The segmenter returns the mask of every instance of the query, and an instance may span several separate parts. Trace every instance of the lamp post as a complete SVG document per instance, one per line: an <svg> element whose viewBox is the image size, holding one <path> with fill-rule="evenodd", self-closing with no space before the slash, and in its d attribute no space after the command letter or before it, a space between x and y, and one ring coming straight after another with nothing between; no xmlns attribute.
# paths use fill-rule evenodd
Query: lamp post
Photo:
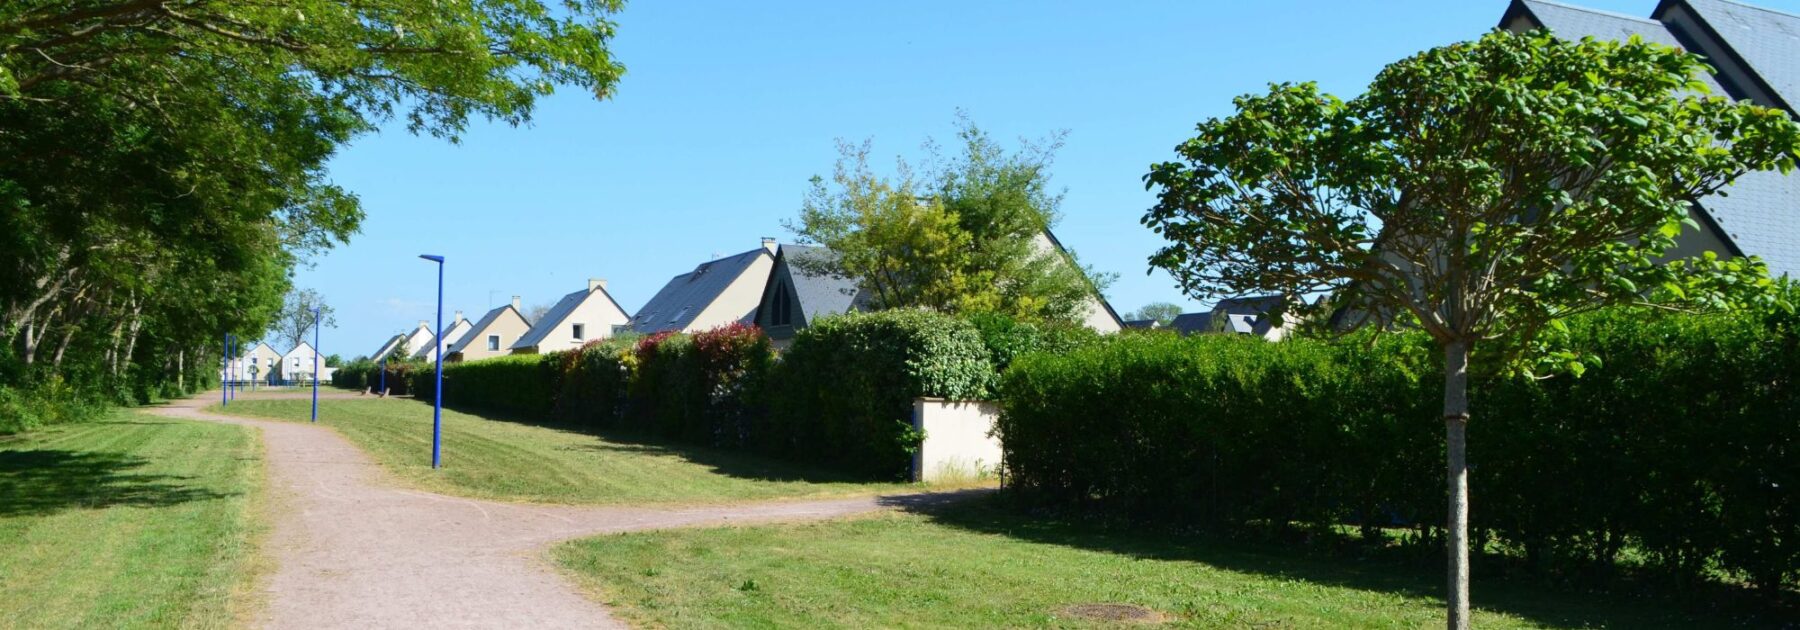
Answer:
<svg viewBox="0 0 1800 630"><path fill-rule="evenodd" d="M225 333L222 338L221 359L221 405L224 406L228 405L229 399L229 381L230 333Z"/></svg>
<svg viewBox="0 0 1800 630"><path fill-rule="evenodd" d="M316 423L318 412L318 386L320 371L320 352L319 348L320 338L320 309L316 307L313 310L315 318L315 333L314 356L312 376L312 414L311 421Z"/></svg>
<svg viewBox="0 0 1800 630"><path fill-rule="evenodd" d="M438 334L434 335L434 342L436 351L435 362L433 438L432 445L432 465L434 469L441 467L441 429L443 345L442 323L444 256L426 254L419 257L438 263L438 285L436 318Z"/></svg>
<svg viewBox="0 0 1800 630"><path fill-rule="evenodd" d="M379 370L380 368L379 392L384 396L387 390L385 384L385 368L386 358L384 357L380 363Z"/></svg>

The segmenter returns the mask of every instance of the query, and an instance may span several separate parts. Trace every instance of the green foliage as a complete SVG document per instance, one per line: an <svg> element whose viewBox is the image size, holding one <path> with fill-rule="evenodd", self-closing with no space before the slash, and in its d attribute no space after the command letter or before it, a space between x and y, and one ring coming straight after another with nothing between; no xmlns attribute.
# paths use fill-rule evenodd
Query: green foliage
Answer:
<svg viewBox="0 0 1800 630"><path fill-rule="evenodd" d="M1111 278L1081 266L1072 255L1041 246L1045 234L1059 219L1060 195L1049 191L1049 165L1062 140L1060 134L1009 154L965 117L959 119L960 154L948 160L933 154L933 172L919 178L903 161L894 180L877 174L868 165L869 144L840 143L840 158L830 183L816 176L797 222L787 226L806 241L822 244L838 256L789 262L858 281L876 308L918 307L953 313L998 312L1032 322L1079 322L1089 301Z"/></svg>
<svg viewBox="0 0 1800 630"><path fill-rule="evenodd" d="M837 469L873 477L897 477L909 470L909 449L917 447L917 436L909 433L912 404L916 397L970 399L987 397L996 378L991 356L975 326L951 316L919 310L895 310L870 313L852 313L823 319L797 333L771 378L769 402L772 413L764 430L753 437L763 449L790 458L825 464Z"/></svg>
<svg viewBox="0 0 1800 630"><path fill-rule="evenodd" d="M1182 308L1177 304L1166 302L1154 302L1145 305L1136 311L1126 313L1121 318L1127 321L1152 320L1164 326L1170 325L1175 318L1181 314Z"/></svg>
<svg viewBox="0 0 1800 630"><path fill-rule="evenodd" d="M444 405L490 410L536 417L548 416L555 402L555 394L559 388L558 368L562 358L559 352L546 355L507 355L478 360L443 364L443 397ZM419 369L411 373L411 386L416 398L429 399L434 395L435 369Z"/></svg>
<svg viewBox="0 0 1800 630"><path fill-rule="evenodd" d="M1024 355L1003 377L1003 415L997 427L1011 484L1033 500L1062 505L1095 504L1139 516L1227 529L1254 522L1324 527L1348 523L1413 527L1433 541L1443 490L1429 480L1442 452L1430 423L1439 378L1429 338L1416 334L1363 338L1342 345L1302 339L1271 343L1231 336L1130 335L1066 352ZM1474 513L1471 530L1493 542L1521 548L1539 569L1573 571L1614 565L1629 547L1664 574L1692 580L1719 571L1766 586L1793 585L1800 576L1800 505L1791 489L1800 479L1794 448L1800 435L1800 332L1791 311L1769 309L1748 314L1693 316L1619 310L1577 318L1568 327L1568 347L1607 358L1580 378L1495 377L1476 380L1473 397L1501 421L1471 423L1472 493L1488 507Z"/></svg>
<svg viewBox="0 0 1800 630"><path fill-rule="evenodd" d="M996 313L977 313L966 318L980 333L984 346L988 347L990 360L998 371L1004 372L1015 358L1030 352L1041 351L1059 353L1095 343L1100 339L1099 333L1085 326L1070 324L1037 324L1021 321Z"/></svg>
<svg viewBox="0 0 1800 630"><path fill-rule="evenodd" d="M625 412L625 406L636 360L633 350L636 344L635 338L614 338L590 341L577 350L560 354L560 388L553 405L553 414L557 419L587 428L608 428L618 426Z"/></svg>

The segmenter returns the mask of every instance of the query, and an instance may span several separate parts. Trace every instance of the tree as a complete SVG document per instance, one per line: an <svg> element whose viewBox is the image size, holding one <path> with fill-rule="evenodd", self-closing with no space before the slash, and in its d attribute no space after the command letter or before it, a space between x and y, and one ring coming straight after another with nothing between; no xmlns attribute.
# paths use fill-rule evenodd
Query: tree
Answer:
<svg viewBox="0 0 1800 630"><path fill-rule="evenodd" d="M1309 314L1301 295L1334 293L1347 328L1371 322L1423 329L1442 350L1448 489L1448 626L1468 626L1467 380L1471 358L1527 372L1554 363L1579 374L1583 361L1554 344L1560 319L1610 305L1648 302L1676 308L1729 308L1767 297L1767 269L1756 259L1664 259L1689 219L1691 204L1751 170L1792 169L1800 143L1800 130L1783 112L1706 95L1701 60L1675 49L1642 42L1562 41L1542 32L1523 35L1495 32L1476 41L1432 49L1384 68L1364 95L1347 102L1322 93L1312 84L1275 84L1267 94L1236 98L1236 115L1199 124L1198 135L1176 148L1181 160L1156 164L1145 178L1159 200L1142 221L1171 242L1150 258L1197 298L1274 292L1290 299L1275 315Z"/></svg>
<svg viewBox="0 0 1800 630"><path fill-rule="evenodd" d="M1153 320L1163 326L1169 325L1175 318L1181 314L1182 308L1178 305L1167 302L1155 302L1145 305L1136 311L1128 313L1122 317L1127 321L1144 320Z"/></svg>
<svg viewBox="0 0 1800 630"><path fill-rule="evenodd" d="M325 357L324 362L325 366L335 368L340 366L344 363L341 355L334 353Z"/></svg>
<svg viewBox="0 0 1800 630"><path fill-rule="evenodd" d="M315 320L325 327L335 328L334 309L325 302L322 295L310 288L297 288L290 291L285 297L281 308L272 326L272 333L289 348L297 347L301 342L309 342L313 337Z"/></svg>
<svg viewBox="0 0 1800 630"><path fill-rule="evenodd" d="M522 314L526 320L534 325L542 321L542 320L555 305L548 302L541 302L528 306Z"/></svg>
<svg viewBox="0 0 1800 630"><path fill-rule="evenodd" d="M789 262L858 281L876 308L922 307L945 312L997 312L1028 321L1071 323L1079 321L1088 300L1102 290L1112 279L1079 264L1073 255L1047 246L1046 232L1059 220L1060 195L1049 193L1049 164L1061 141L1060 134L1009 153L967 119L959 116L958 133L961 151L952 157L943 157L932 144L928 172L921 177L902 159L893 178L876 175L867 162L871 143L839 143L840 157L831 182L815 176L798 221L786 224L802 241L824 245L838 255Z"/></svg>

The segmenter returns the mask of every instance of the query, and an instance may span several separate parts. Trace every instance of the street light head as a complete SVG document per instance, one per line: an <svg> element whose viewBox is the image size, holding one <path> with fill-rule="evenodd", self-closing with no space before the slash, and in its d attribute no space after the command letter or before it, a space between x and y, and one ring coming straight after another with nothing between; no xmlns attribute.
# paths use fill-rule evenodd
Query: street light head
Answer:
<svg viewBox="0 0 1800 630"><path fill-rule="evenodd" d="M441 264L445 260L443 256L425 254L419 256L420 258L436 262Z"/></svg>

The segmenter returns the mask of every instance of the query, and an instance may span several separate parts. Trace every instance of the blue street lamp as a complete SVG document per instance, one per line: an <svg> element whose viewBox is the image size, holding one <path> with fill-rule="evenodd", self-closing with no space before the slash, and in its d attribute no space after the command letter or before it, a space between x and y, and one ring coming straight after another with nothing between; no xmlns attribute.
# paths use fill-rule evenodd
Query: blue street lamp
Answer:
<svg viewBox="0 0 1800 630"><path fill-rule="evenodd" d="M312 376L312 414L311 421L316 423L318 412L318 385L320 373L319 365L320 361L320 352L319 347L320 339L319 335L320 323L320 309L316 307L313 309L315 318L315 333L314 356Z"/></svg>
<svg viewBox="0 0 1800 630"><path fill-rule="evenodd" d="M229 399L229 382L230 333L225 333L222 338L221 361L222 366L221 373L222 378L221 401L222 406L228 405Z"/></svg>
<svg viewBox="0 0 1800 630"><path fill-rule="evenodd" d="M442 337L443 277L444 257L436 255L420 255L420 258L438 263L437 326L438 333L434 336L436 369L434 388L434 415L432 453L432 465L434 469L441 467L441 425L442 391L443 335Z"/></svg>

